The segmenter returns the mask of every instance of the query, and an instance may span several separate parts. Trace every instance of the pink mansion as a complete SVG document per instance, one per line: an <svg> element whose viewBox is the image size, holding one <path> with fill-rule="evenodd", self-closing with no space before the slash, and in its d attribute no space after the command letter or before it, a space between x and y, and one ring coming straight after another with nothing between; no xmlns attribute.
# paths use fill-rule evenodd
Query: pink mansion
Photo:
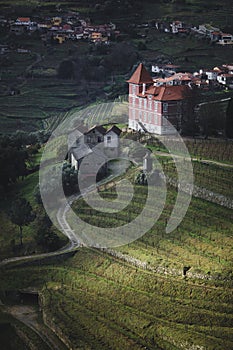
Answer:
<svg viewBox="0 0 233 350"><path fill-rule="evenodd" d="M174 129L170 126L170 122L179 132L181 129L187 106L187 100L190 98L192 89L187 85L169 85L155 86L152 78L141 62L127 83L129 83L129 128L136 130L145 131L161 135L174 133Z"/></svg>

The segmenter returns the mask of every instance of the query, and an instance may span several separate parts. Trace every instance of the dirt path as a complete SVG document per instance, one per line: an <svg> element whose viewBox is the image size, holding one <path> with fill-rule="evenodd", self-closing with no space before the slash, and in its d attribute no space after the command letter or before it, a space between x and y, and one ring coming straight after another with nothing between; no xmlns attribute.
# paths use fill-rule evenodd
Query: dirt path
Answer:
<svg viewBox="0 0 233 350"><path fill-rule="evenodd" d="M190 157L192 161L197 161L204 164L212 164L224 167L228 167L233 168L233 164L230 164L207 159L201 159L194 157ZM170 153L159 151L153 152L157 155L171 158L172 157ZM178 155L174 155L175 159L176 158L184 159L186 157Z"/></svg>

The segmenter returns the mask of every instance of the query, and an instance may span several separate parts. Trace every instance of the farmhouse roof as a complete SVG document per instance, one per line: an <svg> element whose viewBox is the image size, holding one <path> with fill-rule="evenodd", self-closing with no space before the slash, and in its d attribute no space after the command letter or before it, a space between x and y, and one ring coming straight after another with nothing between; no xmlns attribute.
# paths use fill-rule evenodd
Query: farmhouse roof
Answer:
<svg viewBox="0 0 233 350"><path fill-rule="evenodd" d="M116 126L115 125L113 126L106 131L106 134L112 131L113 132L118 135L120 135L121 131L121 129L120 129Z"/></svg>
<svg viewBox="0 0 233 350"><path fill-rule="evenodd" d="M81 142L80 143L78 142L75 146L71 148L71 152L76 160L82 159L84 157L91 153L92 153L92 151L90 147L86 144Z"/></svg>
<svg viewBox="0 0 233 350"><path fill-rule="evenodd" d="M92 127L86 132L84 133L87 134L92 131L95 130L96 130L102 134L104 135L106 133L106 129L101 125L96 125Z"/></svg>
<svg viewBox="0 0 233 350"><path fill-rule="evenodd" d="M138 84L149 83L153 83L153 80L149 73L146 69L142 63L141 62L131 77L127 82L129 83Z"/></svg>

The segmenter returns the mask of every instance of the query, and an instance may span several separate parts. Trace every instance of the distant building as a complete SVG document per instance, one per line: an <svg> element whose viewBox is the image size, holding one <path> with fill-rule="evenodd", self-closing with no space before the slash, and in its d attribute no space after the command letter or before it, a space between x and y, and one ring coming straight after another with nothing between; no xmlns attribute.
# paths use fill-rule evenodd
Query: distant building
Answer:
<svg viewBox="0 0 233 350"><path fill-rule="evenodd" d="M143 132L147 131L153 133L161 135L174 133L174 129L170 126L170 122L178 131L181 129L184 116L188 104L187 102L191 95L192 89L186 85L180 85L170 86L166 85L160 86L154 86L154 81L144 66L141 63L128 81L129 85L129 128Z"/></svg>
<svg viewBox="0 0 233 350"><path fill-rule="evenodd" d="M220 36L218 43L218 44L223 45L227 45L231 44L232 46L233 42L233 35L231 34L229 34L221 33Z"/></svg>
<svg viewBox="0 0 233 350"><path fill-rule="evenodd" d="M217 81L221 84L231 87L233 87L233 74L229 73L225 73L227 74L219 74L217 77Z"/></svg>
<svg viewBox="0 0 233 350"><path fill-rule="evenodd" d="M173 74L177 72L180 67L181 66L170 64L163 64L158 65L155 64L151 66L152 73L160 74L163 73L166 75L167 74Z"/></svg>
<svg viewBox="0 0 233 350"><path fill-rule="evenodd" d="M154 79L154 84L155 86L170 85L187 85L192 83L194 77L193 76L191 73L184 73L181 72L177 73L165 78L158 78Z"/></svg>
<svg viewBox="0 0 233 350"><path fill-rule="evenodd" d="M20 17L16 20L15 24L19 25L23 25L28 26L31 24L31 21L29 17Z"/></svg>

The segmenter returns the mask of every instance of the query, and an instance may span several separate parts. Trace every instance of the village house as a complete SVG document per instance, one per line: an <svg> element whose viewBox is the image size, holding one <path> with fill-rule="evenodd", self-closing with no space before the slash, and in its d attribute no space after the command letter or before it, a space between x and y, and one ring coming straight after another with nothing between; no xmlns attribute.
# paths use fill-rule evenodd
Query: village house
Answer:
<svg viewBox="0 0 233 350"><path fill-rule="evenodd" d="M219 74L217 77L217 81L221 84L227 86L231 88L233 88L233 74L229 73L224 73L226 74Z"/></svg>
<svg viewBox="0 0 233 350"><path fill-rule="evenodd" d="M171 124L178 130L181 130L182 125L187 105L187 100L191 97L192 89L187 85L177 85L171 86L167 85L159 86L155 86L152 77L141 62L129 80L127 81L129 85L129 120L128 124L129 128L143 132L147 131L153 133L161 135L174 133L174 129Z"/></svg>
<svg viewBox="0 0 233 350"><path fill-rule="evenodd" d="M29 26L31 23L31 19L28 17L18 17L15 23L16 25L20 25Z"/></svg>
<svg viewBox="0 0 233 350"><path fill-rule="evenodd" d="M153 64L151 68L152 73L159 74L164 74L165 76L177 73L180 66L171 64Z"/></svg>
<svg viewBox="0 0 233 350"><path fill-rule="evenodd" d="M170 24L172 33L174 34L178 33L178 29L182 28L183 26L182 22L180 21L174 21Z"/></svg>
<svg viewBox="0 0 233 350"><path fill-rule="evenodd" d="M217 73L219 72L213 69L207 69L202 72L205 74L206 74L208 80L215 81L217 80L217 77L219 73Z"/></svg>
<svg viewBox="0 0 233 350"><path fill-rule="evenodd" d="M163 78L158 78L154 79L154 84L155 86L170 85L189 85L192 83L193 79L193 75L190 73L184 73L180 72L175 74L174 74L169 77Z"/></svg>
<svg viewBox="0 0 233 350"><path fill-rule="evenodd" d="M75 130L74 134L70 135L69 144L69 159L73 167L77 170L82 172L81 176L86 178L96 176L97 172L100 178L107 174L108 167L107 163L109 158L114 158L118 156L119 150L119 139L121 131L117 126L113 126L106 130L103 126L94 126L88 130L81 132L79 130Z"/></svg>
<svg viewBox="0 0 233 350"><path fill-rule="evenodd" d="M233 35L231 34L222 33L221 32L220 37L218 41L218 44L222 45L226 45L233 44Z"/></svg>
<svg viewBox="0 0 233 350"><path fill-rule="evenodd" d="M201 24L198 29L197 32L203 35L205 35L209 37L211 37L211 33L214 32L220 32L220 29L212 26L213 25L207 24Z"/></svg>
<svg viewBox="0 0 233 350"><path fill-rule="evenodd" d="M227 69L228 73L229 73L233 74L233 63L231 64L223 64L223 68Z"/></svg>

